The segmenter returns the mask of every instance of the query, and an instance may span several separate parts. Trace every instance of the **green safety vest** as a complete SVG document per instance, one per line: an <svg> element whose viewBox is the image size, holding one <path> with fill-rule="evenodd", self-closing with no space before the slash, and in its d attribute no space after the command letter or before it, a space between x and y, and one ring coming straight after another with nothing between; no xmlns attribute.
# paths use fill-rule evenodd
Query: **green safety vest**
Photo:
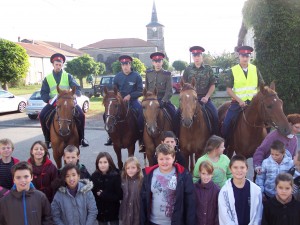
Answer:
<svg viewBox="0 0 300 225"><path fill-rule="evenodd" d="M47 74L46 79L50 89L50 94L49 92L50 98L52 98L58 94L57 89L57 84L54 77L53 73L52 73L48 75ZM63 90L69 90L70 88L69 84L68 73L64 71L63 70L61 77L61 79L59 84L59 88Z"/></svg>
<svg viewBox="0 0 300 225"><path fill-rule="evenodd" d="M253 64L248 64L248 70L247 79L240 65L236 65L231 68L233 73L234 81L233 91L240 99L244 101L248 100L252 100L253 96L257 93L258 79L257 71L256 66L252 65Z"/></svg>

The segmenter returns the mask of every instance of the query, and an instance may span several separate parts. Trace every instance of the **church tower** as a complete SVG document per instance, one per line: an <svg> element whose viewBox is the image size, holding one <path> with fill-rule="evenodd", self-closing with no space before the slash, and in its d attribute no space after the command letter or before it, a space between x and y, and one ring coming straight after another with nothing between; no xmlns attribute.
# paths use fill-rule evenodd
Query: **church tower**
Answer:
<svg viewBox="0 0 300 225"><path fill-rule="evenodd" d="M150 23L146 25L147 29L147 42L153 43L156 47L157 46L158 51L165 53L164 34L164 25L158 23L158 21L156 9L155 2L153 2L153 6L152 13L151 21Z"/></svg>

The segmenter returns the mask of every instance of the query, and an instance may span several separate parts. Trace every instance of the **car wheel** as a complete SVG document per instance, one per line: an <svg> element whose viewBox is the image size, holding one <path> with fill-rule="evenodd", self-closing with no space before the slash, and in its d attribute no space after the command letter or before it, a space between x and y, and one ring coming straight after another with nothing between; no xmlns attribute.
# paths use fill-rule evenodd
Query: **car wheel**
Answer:
<svg viewBox="0 0 300 225"><path fill-rule="evenodd" d="M84 113L87 113L89 108L89 102L87 101L86 100L83 104L82 109Z"/></svg>
<svg viewBox="0 0 300 225"><path fill-rule="evenodd" d="M28 114L29 119L34 120L36 120L38 116L39 115L32 115Z"/></svg>
<svg viewBox="0 0 300 225"><path fill-rule="evenodd" d="M22 101L23 102L20 102L18 106L18 110L17 111L21 113L22 112L24 112L26 107L26 103Z"/></svg>
<svg viewBox="0 0 300 225"><path fill-rule="evenodd" d="M172 93L175 94L176 92L176 90L173 86L172 91Z"/></svg>

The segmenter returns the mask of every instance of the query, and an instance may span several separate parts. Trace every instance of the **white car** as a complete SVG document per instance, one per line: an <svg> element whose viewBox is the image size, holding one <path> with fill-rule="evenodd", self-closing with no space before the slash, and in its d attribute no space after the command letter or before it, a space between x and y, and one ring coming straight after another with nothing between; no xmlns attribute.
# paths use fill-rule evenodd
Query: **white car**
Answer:
<svg viewBox="0 0 300 225"><path fill-rule="evenodd" d="M12 111L24 112L26 107L26 98L22 97L16 96L9 92L4 90L0 90L0 113L7 112L14 112Z"/></svg>
<svg viewBox="0 0 300 225"><path fill-rule="evenodd" d="M40 91L35 91L28 100L27 102L26 113L30 119L35 120L33 119L37 119L38 115L43 108L46 104L41 98L41 96ZM84 95L80 95L82 96L76 98L77 102L77 103L82 109L85 114L88 111L89 107L89 102L90 104L89 98Z"/></svg>

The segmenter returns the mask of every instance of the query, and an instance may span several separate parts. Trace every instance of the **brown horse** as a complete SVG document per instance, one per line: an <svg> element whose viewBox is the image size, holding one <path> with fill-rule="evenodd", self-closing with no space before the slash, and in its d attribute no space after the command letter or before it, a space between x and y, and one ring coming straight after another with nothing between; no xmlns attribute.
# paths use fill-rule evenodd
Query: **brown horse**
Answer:
<svg viewBox="0 0 300 225"><path fill-rule="evenodd" d="M79 148L79 138L75 120L74 121L75 109L75 101L74 95L77 87L73 87L71 91L61 90L57 85L57 89L58 95L56 105L56 112L50 127L50 131L51 143L53 151L53 156L55 161L58 168L61 168L62 164L61 159L63 155L64 148L68 145L73 145Z"/></svg>
<svg viewBox="0 0 300 225"><path fill-rule="evenodd" d="M128 148L128 156L133 156L135 151L135 144L139 136L139 132L136 121L133 114L128 105L124 102L122 97L115 86L113 90L108 91L105 86L104 91L105 95L103 100L103 104L105 107L105 129L108 133L113 142L114 150L117 156L118 164L118 168L122 169L123 165L121 151L122 148Z"/></svg>
<svg viewBox="0 0 300 225"><path fill-rule="evenodd" d="M150 166L154 165L153 164L153 160L155 152L155 148L161 143L161 135L163 131L172 130L172 125L171 121L165 118L164 113L162 108L161 110L157 97L157 89L155 88L154 92L147 91L145 88L143 91L143 95L144 97L142 101L143 112L145 123L143 137L147 158Z"/></svg>
<svg viewBox="0 0 300 225"><path fill-rule="evenodd" d="M181 113L181 121L179 137L180 149L184 156L189 169L193 172L194 164L194 153L196 161L203 153L206 142L210 136L210 132L204 119L204 116L201 107L202 107L198 101L197 94L195 88L195 80L193 77L191 84L185 83L181 79L181 85L182 89L180 93L179 105Z"/></svg>
<svg viewBox="0 0 300 225"><path fill-rule="evenodd" d="M257 148L261 143L267 134L266 129L266 124L270 125L279 130L282 134L286 135L290 133L291 128L283 111L283 104L282 100L278 97L275 91L275 85L273 81L269 87L261 85L260 90L253 98L249 106L247 106L239 116L236 123L236 127L233 134L228 143L228 146L225 151L230 159L231 158L235 150L236 154L242 154L247 158L251 158ZM219 107L218 112L220 123L225 119L226 112L230 105L230 102L227 102Z"/></svg>

